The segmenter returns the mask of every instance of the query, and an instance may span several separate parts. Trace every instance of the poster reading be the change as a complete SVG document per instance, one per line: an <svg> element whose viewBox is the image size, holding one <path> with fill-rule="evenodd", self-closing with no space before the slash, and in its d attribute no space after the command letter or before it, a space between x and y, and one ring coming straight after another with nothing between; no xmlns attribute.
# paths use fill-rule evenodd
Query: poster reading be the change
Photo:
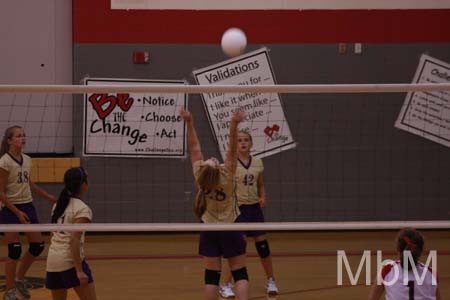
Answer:
<svg viewBox="0 0 450 300"><path fill-rule="evenodd" d="M85 94L84 109L84 146L83 155L88 156L116 156L139 157L168 157L177 158L184 157L185 149L185 123L179 115L180 107L187 107L187 95L183 93L92 93ZM98 79L90 78L85 80L86 85L142 85L187 84L183 81L130 80L124 79Z"/></svg>
<svg viewBox="0 0 450 300"><path fill-rule="evenodd" d="M446 146L450 148L450 92L446 91L432 91L428 92L408 92L400 113L395 124L396 127L418 135ZM422 55L414 78L413 83L450 83L450 64L426 55Z"/></svg>
<svg viewBox="0 0 450 300"><path fill-rule="evenodd" d="M247 131L252 134L253 142L252 156L263 157L278 153L284 150L294 148L295 146L281 103L279 93L267 93L253 92L251 93L203 93L202 97L211 127L219 145L220 151L224 159L228 147L229 129L230 121L233 114L237 109L241 109L247 114L244 122L240 124L239 128ZM267 49L264 48L193 72L198 85L271 85L275 84L273 73L268 56Z"/></svg>

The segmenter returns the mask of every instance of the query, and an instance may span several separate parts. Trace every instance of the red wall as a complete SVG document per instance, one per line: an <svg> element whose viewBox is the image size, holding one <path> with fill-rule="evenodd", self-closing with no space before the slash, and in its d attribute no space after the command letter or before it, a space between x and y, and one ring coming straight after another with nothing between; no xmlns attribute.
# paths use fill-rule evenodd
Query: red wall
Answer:
<svg viewBox="0 0 450 300"><path fill-rule="evenodd" d="M75 0L74 5L74 43L218 43L223 32L230 27L239 27L246 32L249 43L327 43L350 42L373 43L450 43L450 9L436 10L276 10L243 11L211 10L206 11L184 10L110 10L110 0Z"/></svg>

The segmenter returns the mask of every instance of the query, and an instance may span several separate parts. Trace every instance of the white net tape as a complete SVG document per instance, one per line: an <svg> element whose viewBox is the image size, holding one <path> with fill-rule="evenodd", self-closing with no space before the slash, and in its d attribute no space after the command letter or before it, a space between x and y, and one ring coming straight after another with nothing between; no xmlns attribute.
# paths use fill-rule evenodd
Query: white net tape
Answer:
<svg viewBox="0 0 450 300"><path fill-rule="evenodd" d="M106 232L149 232L156 231L161 232L178 231L182 232L191 231L224 231L247 230L299 231L315 231L324 230L328 231L341 230L380 230L399 229L407 227L412 227L418 229L450 229L450 221L367 221L365 222L276 222L254 223L216 224L184 223L109 223L87 224L75 224L71 225L51 224L30 225L26 224L14 225L0 225L0 232L42 232L65 231L83 231Z"/></svg>
<svg viewBox="0 0 450 300"><path fill-rule="evenodd" d="M420 83L418 84L319 84L309 85L289 84L267 85L212 85L208 86L190 85L154 85L150 86L146 85L97 85L93 86L79 85L0 85L0 93L55 93L68 94L102 92L118 93L127 92L144 92L189 93L203 93L207 92L228 93L245 93L250 92L273 93L336 93L397 92L422 91L450 91L450 84L435 83L429 84L424 84Z"/></svg>

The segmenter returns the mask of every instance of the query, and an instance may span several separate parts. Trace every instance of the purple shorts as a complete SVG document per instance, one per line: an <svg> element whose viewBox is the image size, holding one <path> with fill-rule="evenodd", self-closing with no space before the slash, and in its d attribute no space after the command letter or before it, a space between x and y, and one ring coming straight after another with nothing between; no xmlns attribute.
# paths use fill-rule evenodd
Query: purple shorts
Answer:
<svg viewBox="0 0 450 300"><path fill-rule="evenodd" d="M254 203L256 204L246 205L241 205L239 206L240 214L236 222L242 223L263 222L265 222L263 213L259 203ZM246 231L245 233L248 237L252 237L264 235L266 231Z"/></svg>
<svg viewBox="0 0 450 300"><path fill-rule="evenodd" d="M75 267L68 270L60 272L47 272L46 279L46 288L51 290L58 289L68 289L79 286L80 282L77 276ZM88 265L84 259L82 262L82 268L84 272L88 277L88 283L92 283L93 279L91 271Z"/></svg>
<svg viewBox="0 0 450 300"><path fill-rule="evenodd" d="M246 252L246 242L242 232L232 231L206 231L206 232L200 232L199 254L203 256L210 257L218 257L222 256L225 258L229 258L245 254Z"/></svg>
<svg viewBox="0 0 450 300"><path fill-rule="evenodd" d="M28 202L30 203L20 204L15 204L16 207L27 215L31 224L38 224L39 222L36 210L32 202ZM15 214L9 209L7 207L3 207L0 211L0 224L21 224L19 220Z"/></svg>

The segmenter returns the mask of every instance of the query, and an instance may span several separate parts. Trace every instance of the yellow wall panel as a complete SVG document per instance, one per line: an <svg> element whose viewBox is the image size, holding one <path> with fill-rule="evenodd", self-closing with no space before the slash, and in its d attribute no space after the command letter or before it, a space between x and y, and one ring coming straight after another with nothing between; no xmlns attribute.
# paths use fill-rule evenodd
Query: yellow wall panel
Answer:
<svg viewBox="0 0 450 300"><path fill-rule="evenodd" d="M72 167L79 167L81 163L80 158L33 158L33 165L31 173L31 181L38 183L38 182L45 183L59 183L63 182L64 174L66 170Z"/></svg>

